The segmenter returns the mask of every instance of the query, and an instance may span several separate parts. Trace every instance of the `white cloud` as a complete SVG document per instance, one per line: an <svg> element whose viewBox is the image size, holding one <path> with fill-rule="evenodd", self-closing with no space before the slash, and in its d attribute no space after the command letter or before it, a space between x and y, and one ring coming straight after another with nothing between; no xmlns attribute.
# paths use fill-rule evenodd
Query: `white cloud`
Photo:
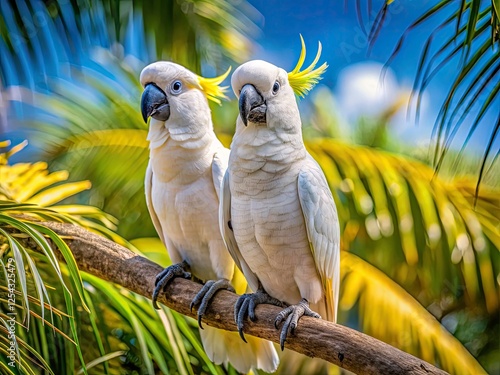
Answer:
<svg viewBox="0 0 500 375"><path fill-rule="evenodd" d="M373 61L369 61L350 65L340 71L335 92L339 103L339 109L343 118L351 124L361 116L376 116L380 114L404 95L409 96L412 87L400 85L394 72L389 67L383 72L383 65ZM403 105L399 111L393 116L391 122L394 134L404 139L428 143L433 122L428 112L429 104L428 94L424 93L421 104L419 125L415 125L415 113L413 105L409 118L407 118L407 105Z"/></svg>
<svg viewBox="0 0 500 375"><path fill-rule="evenodd" d="M338 77L337 90L337 94L342 112L347 119L354 120L361 115L377 115L395 101L400 90L394 73L389 69L384 73L386 74L381 76L383 65L376 62L364 62L351 65L341 70Z"/></svg>

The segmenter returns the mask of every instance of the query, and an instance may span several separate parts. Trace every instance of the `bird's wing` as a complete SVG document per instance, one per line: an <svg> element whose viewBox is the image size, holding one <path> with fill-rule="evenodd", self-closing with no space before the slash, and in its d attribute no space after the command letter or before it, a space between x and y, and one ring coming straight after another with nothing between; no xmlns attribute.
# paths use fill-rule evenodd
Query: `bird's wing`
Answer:
<svg viewBox="0 0 500 375"><path fill-rule="evenodd" d="M220 202L220 193L222 181L225 173L227 169L229 156L229 150L221 146L221 149L216 152L213 157L212 168L212 175L214 186L216 191L217 197Z"/></svg>
<svg viewBox="0 0 500 375"><path fill-rule="evenodd" d="M227 248L235 263L244 275L251 289L254 291L258 290L259 282L257 276L252 272L243 257L237 244L233 231L230 227L231 215L231 196L229 186L229 174L226 170L221 187L221 193L219 209L219 222L221 234Z"/></svg>
<svg viewBox="0 0 500 375"><path fill-rule="evenodd" d="M219 203L221 200L221 187L224 176L227 169L229 156L230 151L221 145L220 149L215 153L213 157L212 168L212 177L214 186L217 196ZM244 276L239 268L234 264L234 269L233 276L231 280L231 283L235 289L237 294L241 294L245 292L248 286ZM223 247L222 251L227 252L227 246Z"/></svg>
<svg viewBox="0 0 500 375"><path fill-rule="evenodd" d="M155 228L162 242L162 243L166 245L164 236L162 228L159 220L155 212L152 202L152 189L153 171L151 165L149 163L146 171L145 182L145 189L146 201L149 213Z"/></svg>
<svg viewBox="0 0 500 375"><path fill-rule="evenodd" d="M339 292L340 264L340 232L336 207L325 177L320 167L310 156L306 162L305 167L301 168L298 179L298 194L305 221L309 241L315 264L322 281L325 293L327 315L326 319L330 321L336 321Z"/></svg>

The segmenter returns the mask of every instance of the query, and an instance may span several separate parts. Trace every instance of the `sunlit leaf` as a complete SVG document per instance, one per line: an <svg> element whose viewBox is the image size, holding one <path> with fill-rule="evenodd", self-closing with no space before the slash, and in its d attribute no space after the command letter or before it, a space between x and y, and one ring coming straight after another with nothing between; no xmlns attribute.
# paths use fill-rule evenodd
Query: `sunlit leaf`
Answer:
<svg viewBox="0 0 500 375"><path fill-rule="evenodd" d="M417 97L416 110L418 119L423 92L436 73L446 66L460 58L458 74L443 103L435 124L434 132L437 136L434 157L435 166L439 169L447 152L458 130L468 127L468 135L466 141L475 133L481 121L486 113L492 111L493 115L499 115L493 109L498 107L498 94L500 87L494 83L498 81L498 69L493 69L490 78L482 81L471 77L473 70L486 71L493 62L500 60L500 50L498 43L498 27L499 23L498 6L494 1L483 3L479 0L464 0L459 2L441 1L433 5L406 29L388 60L388 64L400 53L407 35L418 27L422 27L432 19L444 13L448 19L430 33L420 57L412 97ZM379 34L390 2L385 0L370 31L370 44L373 45ZM498 132L492 131L485 145L485 150L477 178L477 186L482 182L484 168L494 143L498 138ZM469 107L476 101L474 97L481 91L488 93L488 99L481 109L479 114L473 115ZM449 31L453 31L453 35L446 40L437 51L429 53L430 45L437 35L444 35ZM434 68L435 60L451 47L452 51ZM448 14L448 8L453 5L457 7L450 17ZM454 121L456 113L462 113L461 118L458 122ZM468 125L463 119L472 118L472 125ZM491 38L485 39L482 35L489 31ZM478 88L477 92L472 91L472 87Z"/></svg>
<svg viewBox="0 0 500 375"><path fill-rule="evenodd" d="M360 311L360 316L364 331L417 356L431 363L439 362L443 369L451 373L483 374L485 371L459 341L450 334L440 323L403 289L381 272L361 259L344 251L341 255L342 287L340 305L342 309L351 309L356 303ZM386 319L380 320L381 316L385 315Z"/></svg>

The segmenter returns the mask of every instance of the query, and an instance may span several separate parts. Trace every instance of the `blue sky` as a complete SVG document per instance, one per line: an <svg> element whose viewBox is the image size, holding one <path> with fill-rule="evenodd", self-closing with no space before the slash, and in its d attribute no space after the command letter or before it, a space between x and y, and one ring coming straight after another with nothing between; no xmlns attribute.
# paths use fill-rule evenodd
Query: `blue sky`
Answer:
<svg viewBox="0 0 500 375"><path fill-rule="evenodd" d="M390 66L383 92L372 92L378 79L381 66L385 63L408 25L433 5L434 1L396 0L391 4L380 35L369 55L367 35L382 1L373 1L371 12L367 9L369 0L359 1L361 9L361 21L355 7L356 1L328 1L310 0L305 2L296 0L284 1L249 0L260 14L255 20L261 31L255 38L258 45L252 57L267 60L288 70L293 67L300 53L299 33L303 35L309 52L309 61L313 58L319 40L323 46L322 61L328 61L329 67L321 83L329 87L335 93L338 105L346 124L352 123L360 115L373 112L392 101L399 93L410 91L416 73L419 57L426 39L434 28L443 20L444 14L411 31L400 53ZM392 129L407 144L430 143L431 130L438 112L459 68L459 58L455 58L436 76L426 91L420 121L418 127L413 121L407 122L404 111L393 120ZM135 20L128 29L125 44L125 52L144 58L142 23L141 14L133 14ZM498 110L492 109L482 121L481 125L471 141L468 151L477 154L484 150L484 146L498 117ZM50 61L55 60L66 60L64 48L56 42L53 50L45 51L47 71L60 69L59 65ZM76 49L76 60L82 64L97 68L96 63L82 50ZM454 30L453 26L436 35L434 49L450 37ZM106 31L102 22L103 31L95 33L93 43L106 45ZM468 127L466 125L451 147L458 149L461 147ZM445 14L455 10L460 2L450 2ZM23 77L15 77L11 74L12 84L19 84ZM477 113L485 96L482 96L473 110ZM0 59L9 66L9 57L0 55ZM500 137L497 137L494 152L500 147ZM85 44L86 39L74 42ZM48 31L47 27L39 30ZM0 110L0 125L2 120Z"/></svg>
<svg viewBox="0 0 500 375"><path fill-rule="evenodd" d="M389 13L378 39L369 54L367 35L381 3L374 0L372 11L368 14L367 1L360 1L362 12L362 23L358 18L354 1L314 1L284 1L272 2L264 0L251 0L250 3L263 15L257 22L263 32L256 38L260 46L255 52L253 57L270 61L288 70L292 68L297 59L300 49L299 33L303 35L311 55L315 53L318 40L323 44L322 61L328 61L329 67L322 83L333 89L342 110L342 93L353 92L347 85L361 75L371 78L378 74L377 67L386 63L400 37L408 26L435 3L431 1L401 0L394 1L389 8ZM434 79L426 91L423 109L418 126L413 121L407 122L405 113L396 117L393 129L405 142L429 142L434 120L457 73L460 59L456 58L449 63ZM391 90L410 90L413 84L421 52L425 42L430 33L443 19L443 13L442 15L409 32L405 42L397 58L390 65L393 80L386 85ZM471 140L468 151L477 154L482 151L494 124L498 117L498 112L490 111ZM355 105L350 105L346 116L349 120L380 102L368 103L361 95L357 114ZM451 36L454 30L454 26L436 35L434 47L437 47ZM458 149L462 146L466 131L466 127L458 136L451 147ZM445 11L451 14L457 4L452 5ZM500 137L497 137L496 148L500 147ZM477 114L481 103L477 103L475 110ZM389 96L396 94L389 92Z"/></svg>

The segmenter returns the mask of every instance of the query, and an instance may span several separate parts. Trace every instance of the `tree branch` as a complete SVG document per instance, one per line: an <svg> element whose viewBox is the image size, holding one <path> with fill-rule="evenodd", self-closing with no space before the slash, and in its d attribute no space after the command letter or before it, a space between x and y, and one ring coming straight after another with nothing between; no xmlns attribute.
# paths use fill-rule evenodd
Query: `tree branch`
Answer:
<svg viewBox="0 0 500 375"><path fill-rule="evenodd" d="M361 374L445 374L447 373L424 361L369 336L341 325L303 316L294 336L287 338L286 344L287 348L311 357L319 357L350 371ZM41 223L64 238L72 251L80 270L90 273L100 278L120 285L147 298L151 297L156 276L163 269L159 265L107 239L74 225L51 222ZM192 300L201 287L198 283L180 278L175 278L168 287L166 294L161 294L158 300L170 308L190 317L196 318L196 311L191 312L189 306ZM231 331L237 331L233 315L233 307L238 295L224 290L217 293L203 319L204 324ZM244 333L279 343L279 332L274 327L273 322L281 308L269 305L259 305L256 310L257 322L246 321Z"/></svg>

